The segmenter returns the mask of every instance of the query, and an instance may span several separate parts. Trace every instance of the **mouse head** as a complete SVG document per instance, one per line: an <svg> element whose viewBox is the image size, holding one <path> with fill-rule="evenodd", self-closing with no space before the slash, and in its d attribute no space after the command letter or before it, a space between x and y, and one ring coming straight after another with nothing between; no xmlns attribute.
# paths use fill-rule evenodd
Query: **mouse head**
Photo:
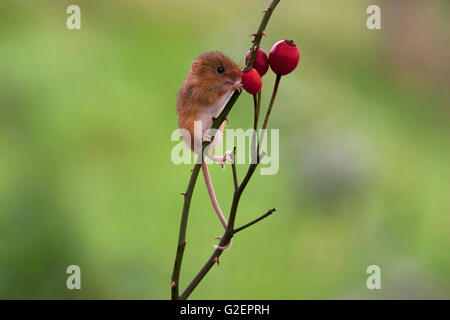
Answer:
<svg viewBox="0 0 450 320"><path fill-rule="evenodd" d="M196 58L191 66L191 73L196 78L204 85L220 89L240 82L241 74L241 68L223 53L218 51L212 51L201 54L198 58Z"/></svg>

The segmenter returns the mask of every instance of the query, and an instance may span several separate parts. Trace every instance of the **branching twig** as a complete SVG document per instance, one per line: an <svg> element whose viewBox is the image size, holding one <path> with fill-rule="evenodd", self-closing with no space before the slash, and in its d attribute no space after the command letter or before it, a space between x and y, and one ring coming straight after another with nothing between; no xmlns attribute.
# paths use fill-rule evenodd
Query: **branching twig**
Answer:
<svg viewBox="0 0 450 320"><path fill-rule="evenodd" d="M185 239L191 199L195 185L204 156L204 152L206 148L211 142L205 142L202 147L202 155L198 157L197 162L192 171L187 190L184 195L184 202L180 226L178 244L172 276L171 295L173 299L186 299L192 292L215 263L217 263L219 257L223 251L220 249L216 249L205 264L183 292L180 296L179 293L179 281L182 261L186 244ZM228 244L233 235L234 224L237 210L240 198L246 186L260 161L259 156L257 162L250 165L246 175L240 185L235 182L236 189L234 193L233 200L228 221L228 226L218 246L224 246ZM247 66L253 66L256 56L257 48L258 48L266 26L273 11L278 4L280 0L273 0L268 8L265 12L253 42L252 51ZM213 121L212 129L218 129L221 124L232 108L241 93L235 91L219 116ZM232 173L237 177L235 170ZM211 141L215 138L213 134Z"/></svg>
<svg viewBox="0 0 450 320"><path fill-rule="evenodd" d="M233 235L243 230L260 221L269 216L274 212L277 210L274 208L269 210L264 214L248 223L240 227L233 230Z"/></svg>

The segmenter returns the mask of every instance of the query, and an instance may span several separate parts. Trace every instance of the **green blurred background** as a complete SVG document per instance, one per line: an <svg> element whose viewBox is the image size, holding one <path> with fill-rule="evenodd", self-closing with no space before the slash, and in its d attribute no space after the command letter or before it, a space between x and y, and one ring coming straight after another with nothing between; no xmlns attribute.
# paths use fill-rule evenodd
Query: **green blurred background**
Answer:
<svg viewBox="0 0 450 320"><path fill-rule="evenodd" d="M170 275L176 248L182 201L192 165L173 165L170 156L174 144L169 137L177 125L175 106L177 89L184 79L191 61L201 52L221 49L242 66L250 41L249 34L255 32L268 1L176 1L172 0L132 1L0 1L0 298L125 299L167 299L170 295ZM197 299L450 298L450 143L449 86L450 82L448 1L375 1L381 8L382 30L366 29L366 8L372 1L306 1L282 0L270 21L261 46L268 52L277 39L293 38L301 49L301 65L294 73L283 78L269 127L280 129L280 171L274 176L255 175L242 198L236 224L244 223L275 206L276 214L236 236L232 249L222 255L220 268L214 267L191 297ZM211 254L215 236L223 232L208 200L204 182L199 179L193 198L187 238L188 243L181 276L183 288ZM222 170L216 165L211 169L218 198L225 213L229 210L232 190L231 169ZM243 93L230 114L230 128L249 128L252 124L251 96ZM66 288L66 268L73 263L81 267L82 289L70 291ZM366 289L366 268L373 264L381 266L382 290ZM71 4L81 5L81 30L66 29L66 7ZM263 105L266 109L274 78L269 72L264 78ZM242 178L246 165L237 167Z"/></svg>

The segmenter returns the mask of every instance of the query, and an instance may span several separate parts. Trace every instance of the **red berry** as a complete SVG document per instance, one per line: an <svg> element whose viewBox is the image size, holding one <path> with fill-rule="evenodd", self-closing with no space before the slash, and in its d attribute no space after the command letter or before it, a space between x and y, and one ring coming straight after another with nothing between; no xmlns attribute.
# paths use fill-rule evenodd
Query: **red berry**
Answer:
<svg viewBox="0 0 450 320"><path fill-rule="evenodd" d="M241 74L241 79L244 89L249 93L253 95L261 91L262 85L262 80L258 72L255 68L248 67L243 70L242 76Z"/></svg>
<svg viewBox="0 0 450 320"><path fill-rule="evenodd" d="M274 73L280 75L284 75L288 74L294 70L297 66L300 58L300 53L298 48L292 40L281 40L274 45L270 51L269 56L269 64Z"/></svg>
<svg viewBox="0 0 450 320"><path fill-rule="evenodd" d="M266 53L263 49L259 48L258 49L256 55L255 61L253 67L257 70L261 77L265 75L269 67L268 58ZM246 55L245 63L247 64L252 50L250 49Z"/></svg>

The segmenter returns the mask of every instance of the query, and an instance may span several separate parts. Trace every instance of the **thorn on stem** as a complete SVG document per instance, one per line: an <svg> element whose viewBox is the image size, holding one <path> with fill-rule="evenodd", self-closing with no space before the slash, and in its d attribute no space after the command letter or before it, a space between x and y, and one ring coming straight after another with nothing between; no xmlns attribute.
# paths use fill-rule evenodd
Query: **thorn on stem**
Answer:
<svg viewBox="0 0 450 320"><path fill-rule="evenodd" d="M172 289L175 288L176 284L174 281L172 281L171 286Z"/></svg>
<svg viewBox="0 0 450 320"><path fill-rule="evenodd" d="M250 34L249 37L253 37L252 36L256 38L258 34L258 32L257 32ZM262 32L262 36L267 37L266 33L263 31Z"/></svg>
<svg viewBox="0 0 450 320"><path fill-rule="evenodd" d="M214 258L214 263L218 265L219 267L219 258L217 257Z"/></svg>
<svg viewBox="0 0 450 320"><path fill-rule="evenodd" d="M265 13L270 11L271 13L273 10L272 6L270 6L265 10L262 12Z"/></svg>
<svg viewBox="0 0 450 320"><path fill-rule="evenodd" d="M187 194L184 192L179 193L180 195L185 196Z"/></svg>

